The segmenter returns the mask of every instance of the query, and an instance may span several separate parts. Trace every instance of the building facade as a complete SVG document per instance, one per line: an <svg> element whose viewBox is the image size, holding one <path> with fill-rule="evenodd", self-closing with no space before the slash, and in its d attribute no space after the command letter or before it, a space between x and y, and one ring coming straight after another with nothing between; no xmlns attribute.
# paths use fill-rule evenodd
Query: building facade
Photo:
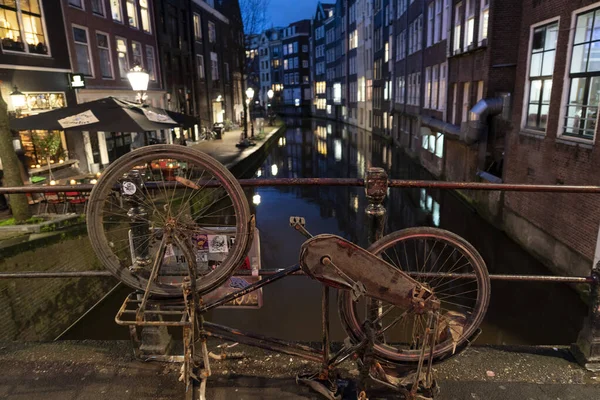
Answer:
<svg viewBox="0 0 600 400"><path fill-rule="evenodd" d="M68 46L74 73L83 74L86 86L77 90L77 103L83 103L111 96L136 102L136 94L132 89L127 77L129 70L135 66L140 66L148 72L150 77L146 103L159 107L165 107L165 93L162 89L161 71L159 64L152 5L152 0L127 1L79 0L68 0L62 2ZM97 172L101 168L131 150L132 144L139 146L147 144L150 136L141 133L119 132L75 132L68 134L75 143L75 151L81 161L80 166L81 171ZM168 140L169 135L165 132L153 132L158 139Z"/></svg>
<svg viewBox="0 0 600 400"><path fill-rule="evenodd" d="M0 6L0 14L3 18L3 23L0 28L0 88L2 95L8 106L9 113L17 117L31 115L50 110L76 104L75 92L70 87L70 76L72 72L68 48L63 44L67 42L65 31L65 21L61 12L61 0L32 0L28 2L3 2ZM38 142L50 135L60 137L60 149L50 160L56 170L70 166L78 161L75 142L65 132L40 130L15 132L13 139L15 149L26 169L31 173L47 171L46 159L43 155ZM25 96L25 104L13 104L11 94L21 91Z"/></svg>
<svg viewBox="0 0 600 400"><path fill-rule="evenodd" d="M593 33L600 22L595 16L600 13L600 1L568 2L549 0L522 3L522 21L519 36L512 121L512 127L507 141L504 165L504 181L510 182L569 185L596 185L600 183L596 168L599 159L600 151L596 145L598 109L600 87L596 76L600 76L599 53L595 44L596 37ZM600 220L599 202L596 196L585 194L526 194L506 193L504 199L503 218L505 229L561 273L586 275L598 259L597 237Z"/></svg>
<svg viewBox="0 0 600 400"><path fill-rule="evenodd" d="M307 19L295 22L284 28L282 37L284 85L283 96L284 112L291 114L310 114L312 95L310 76L310 29L311 25L310 20Z"/></svg>

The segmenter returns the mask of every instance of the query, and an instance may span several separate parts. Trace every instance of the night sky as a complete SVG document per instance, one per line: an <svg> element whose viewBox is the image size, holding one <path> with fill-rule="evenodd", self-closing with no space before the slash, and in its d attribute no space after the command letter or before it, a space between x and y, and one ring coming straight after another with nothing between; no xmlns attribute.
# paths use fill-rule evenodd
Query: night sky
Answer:
<svg viewBox="0 0 600 400"><path fill-rule="evenodd" d="M286 26L292 22L303 19L310 19L316 11L316 5L318 4L318 0L270 0L270 5L267 13L267 17L269 21L267 25L269 28L271 25L283 27ZM332 3L335 1L323 1L326 3Z"/></svg>

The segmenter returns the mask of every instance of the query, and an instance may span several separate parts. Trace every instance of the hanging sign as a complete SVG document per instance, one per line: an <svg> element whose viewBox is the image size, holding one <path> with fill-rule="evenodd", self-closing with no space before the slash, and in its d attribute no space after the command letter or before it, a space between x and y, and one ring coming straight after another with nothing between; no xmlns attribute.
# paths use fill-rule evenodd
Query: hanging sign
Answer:
<svg viewBox="0 0 600 400"><path fill-rule="evenodd" d="M82 74L69 74L69 77L70 87L74 89L79 88L84 88L86 87L84 75Z"/></svg>
<svg viewBox="0 0 600 400"><path fill-rule="evenodd" d="M57 121L63 129L71 128L71 127L87 125L99 122L99 121L96 117L91 110L87 110L87 111L71 116L61 119Z"/></svg>

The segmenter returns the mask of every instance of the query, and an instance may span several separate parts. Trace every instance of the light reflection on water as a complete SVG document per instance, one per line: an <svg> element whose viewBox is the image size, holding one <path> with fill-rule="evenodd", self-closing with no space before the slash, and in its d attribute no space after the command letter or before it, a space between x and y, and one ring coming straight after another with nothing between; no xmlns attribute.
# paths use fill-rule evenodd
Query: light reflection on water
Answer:
<svg viewBox="0 0 600 400"><path fill-rule="evenodd" d="M345 178L363 178L368 167L383 167L392 179L431 179L430 175L401 152L370 133L324 121L306 120L301 124L292 120L284 134L269 150L263 163L253 175L258 178L336 177ZM280 268L296 264L303 237L289 227L289 216L305 216L308 230L313 234L326 233L337 234L362 246L367 246L364 189L355 187L261 187L247 193L261 234L262 269ZM586 309L576 293L564 285L557 284L495 281L492 285L492 296L488 313L482 327L483 333L476 343L503 344L566 344L574 342ZM451 192L426 189L389 189L385 205L387 209L386 233L412 226L438 226L463 236L477 248L485 260L491 273L549 274L542 265L503 234L475 214L473 210ZM208 316L209 320L290 340L316 341L321 339L320 317L321 285L305 277L289 277L264 288L264 307L259 310L217 310ZM129 290L124 289L85 320L86 328L75 328L69 338L127 338L127 331L114 325L113 319L117 308ZM330 306L333 340L340 340L344 338L337 316L334 294Z"/></svg>

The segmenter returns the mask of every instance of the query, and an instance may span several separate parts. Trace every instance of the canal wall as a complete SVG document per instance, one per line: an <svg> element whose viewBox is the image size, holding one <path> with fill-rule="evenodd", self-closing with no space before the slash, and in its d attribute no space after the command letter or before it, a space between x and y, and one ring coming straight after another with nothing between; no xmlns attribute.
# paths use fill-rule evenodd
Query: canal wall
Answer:
<svg viewBox="0 0 600 400"><path fill-rule="evenodd" d="M30 341L51 340L57 337L81 315L103 297L117 282L112 278L76 278L71 279L17 279L0 281L0 320L2 324L0 331L0 341ZM37 234L30 235L27 241L2 249L2 257L0 261L0 272L43 271L41 272L98 270L104 269L96 258L88 239L84 224L78 227L61 233Z"/></svg>

